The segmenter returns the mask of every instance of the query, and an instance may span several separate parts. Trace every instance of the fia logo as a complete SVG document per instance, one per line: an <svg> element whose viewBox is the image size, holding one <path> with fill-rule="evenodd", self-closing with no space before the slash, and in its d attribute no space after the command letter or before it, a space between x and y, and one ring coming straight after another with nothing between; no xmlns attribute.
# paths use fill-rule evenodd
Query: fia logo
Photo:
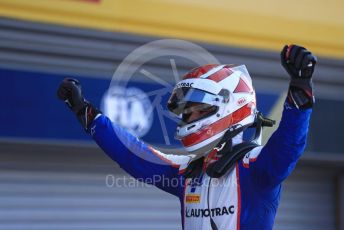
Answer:
<svg viewBox="0 0 344 230"><path fill-rule="evenodd" d="M141 137L148 133L152 125L153 121L153 107L147 95L143 91L138 88L130 87L132 88L126 88L118 86L113 86L104 93L102 100L101 107L103 112L107 116L114 122L125 128L136 136Z"/></svg>

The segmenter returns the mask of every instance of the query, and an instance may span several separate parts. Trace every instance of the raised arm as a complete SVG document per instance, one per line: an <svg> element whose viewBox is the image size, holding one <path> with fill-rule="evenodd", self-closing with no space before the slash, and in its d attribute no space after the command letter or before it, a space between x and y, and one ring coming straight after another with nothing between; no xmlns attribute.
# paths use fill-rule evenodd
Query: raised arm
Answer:
<svg viewBox="0 0 344 230"><path fill-rule="evenodd" d="M183 184L182 179L179 175L179 170L186 166L190 158L187 156L164 154L150 146L147 145L121 127L112 123L105 115L99 115L90 126L90 132L93 138L96 142L109 157L115 161L128 173L137 179L143 182L154 185L165 191L178 196Z"/></svg>
<svg viewBox="0 0 344 230"><path fill-rule="evenodd" d="M285 103L282 117L278 128L270 138L264 147L253 150L250 157L252 162L249 166L251 174L255 181L264 188L272 188L280 184L292 171L305 148L310 118L314 101L312 86L312 76L316 62L316 58L309 51L302 47L294 45L289 46L285 46L281 53L281 60L282 64L291 77L291 80L288 93L288 97Z"/></svg>
<svg viewBox="0 0 344 230"><path fill-rule="evenodd" d="M187 156L167 155L147 145L122 128L118 125L113 123L97 109L84 99L79 82L75 79L65 78L57 91L59 99L65 101L68 106L76 115L78 119L86 131L91 134L93 138L96 142L108 156L119 164L121 168L140 181L154 185L165 191L178 196L181 191L182 183L182 177L179 176L179 170L189 162L190 158Z"/></svg>

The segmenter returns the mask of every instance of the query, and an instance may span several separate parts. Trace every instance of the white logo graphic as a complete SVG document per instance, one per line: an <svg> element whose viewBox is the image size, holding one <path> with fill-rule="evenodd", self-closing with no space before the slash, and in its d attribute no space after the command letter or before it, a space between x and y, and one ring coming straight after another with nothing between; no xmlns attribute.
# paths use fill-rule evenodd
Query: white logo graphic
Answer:
<svg viewBox="0 0 344 230"><path fill-rule="evenodd" d="M105 93L102 99L101 107L104 114L112 120L112 122L119 124L121 127L125 128L129 131L134 135L138 137L143 137L150 129L152 125L153 121L153 108L151 103L147 95L140 89L132 87L130 88L126 88L118 86L111 86Z"/></svg>
<svg viewBox="0 0 344 230"><path fill-rule="evenodd" d="M160 124L161 135L164 139L165 144L164 151L176 153L181 151L181 148L172 147L170 138L173 138L174 133L168 133L165 120L168 119L176 122L180 122L167 109L165 104L162 104L163 98L171 94L174 87L180 80L179 70L177 66L182 65L184 69L187 62L189 66L187 72L193 68L207 64L220 64L216 58L203 48L193 43L176 39L164 39L151 42L136 49L125 58L118 67L114 74L108 91L103 98L103 111L111 119L140 137L144 136L149 130L153 121L153 112L157 114L157 118ZM133 91L133 88L127 88L131 82L135 82L137 76L145 77L145 81L161 87L149 92ZM158 66L163 65L169 67L165 72L156 74L149 66L149 65ZM133 99L129 99L128 95L134 95ZM122 140L123 145L129 144L124 140ZM142 158L142 154L133 152ZM146 142L147 145L154 146L151 144ZM128 91L124 91L126 87ZM124 99L122 95L126 95ZM180 60L177 63L176 59ZM119 139L121 140L120 134Z"/></svg>

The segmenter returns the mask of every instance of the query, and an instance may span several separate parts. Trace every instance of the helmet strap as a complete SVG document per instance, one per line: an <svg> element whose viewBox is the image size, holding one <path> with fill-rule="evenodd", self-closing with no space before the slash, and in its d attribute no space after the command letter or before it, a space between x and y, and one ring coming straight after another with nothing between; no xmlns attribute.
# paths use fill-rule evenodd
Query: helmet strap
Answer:
<svg viewBox="0 0 344 230"><path fill-rule="evenodd" d="M255 144L261 145L262 132L263 128L264 127L273 127L271 126L275 125L276 121L268 118L265 118L261 112L258 112L256 116L256 119L254 123L249 127L253 128L256 128L255 133L253 139L249 142L257 143Z"/></svg>
<svg viewBox="0 0 344 230"><path fill-rule="evenodd" d="M214 149L218 149L219 150L217 154L218 155L223 156L231 152L233 147L232 142L232 138L237 135L245 129L246 127L241 126L241 127L235 129L235 127L228 129L224 135ZM188 166L183 174L186 178L198 178L201 174L203 170L203 166L205 157L203 156L191 162ZM221 161L222 157L218 160ZM212 165L216 163L218 162L211 164ZM207 172L208 174L208 169Z"/></svg>

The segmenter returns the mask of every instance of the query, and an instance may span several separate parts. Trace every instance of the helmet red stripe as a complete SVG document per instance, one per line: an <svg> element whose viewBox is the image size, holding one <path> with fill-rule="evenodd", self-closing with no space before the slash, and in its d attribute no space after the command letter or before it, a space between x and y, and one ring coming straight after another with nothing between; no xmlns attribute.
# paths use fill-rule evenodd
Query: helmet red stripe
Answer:
<svg viewBox="0 0 344 230"><path fill-rule="evenodd" d="M218 64L210 64L200 67L194 69L190 71L190 72L183 76L183 80L188 79L194 78L198 78L202 75L206 73L212 69L218 66Z"/></svg>
<svg viewBox="0 0 344 230"><path fill-rule="evenodd" d="M224 68L216 72L208 77L206 78L217 82L219 82L230 76L233 72L232 70L231 72L231 70L227 68Z"/></svg>
<svg viewBox="0 0 344 230"><path fill-rule="evenodd" d="M197 132L189 135L185 137L181 140L184 146L187 147L197 144L223 131L232 125L235 124L239 122L245 118L251 115L251 104L248 104L243 107L239 109L225 117Z"/></svg>
<svg viewBox="0 0 344 230"><path fill-rule="evenodd" d="M247 92L248 92L248 93L253 91L245 82L241 77L239 81L239 82L235 90L234 89L234 93Z"/></svg>

